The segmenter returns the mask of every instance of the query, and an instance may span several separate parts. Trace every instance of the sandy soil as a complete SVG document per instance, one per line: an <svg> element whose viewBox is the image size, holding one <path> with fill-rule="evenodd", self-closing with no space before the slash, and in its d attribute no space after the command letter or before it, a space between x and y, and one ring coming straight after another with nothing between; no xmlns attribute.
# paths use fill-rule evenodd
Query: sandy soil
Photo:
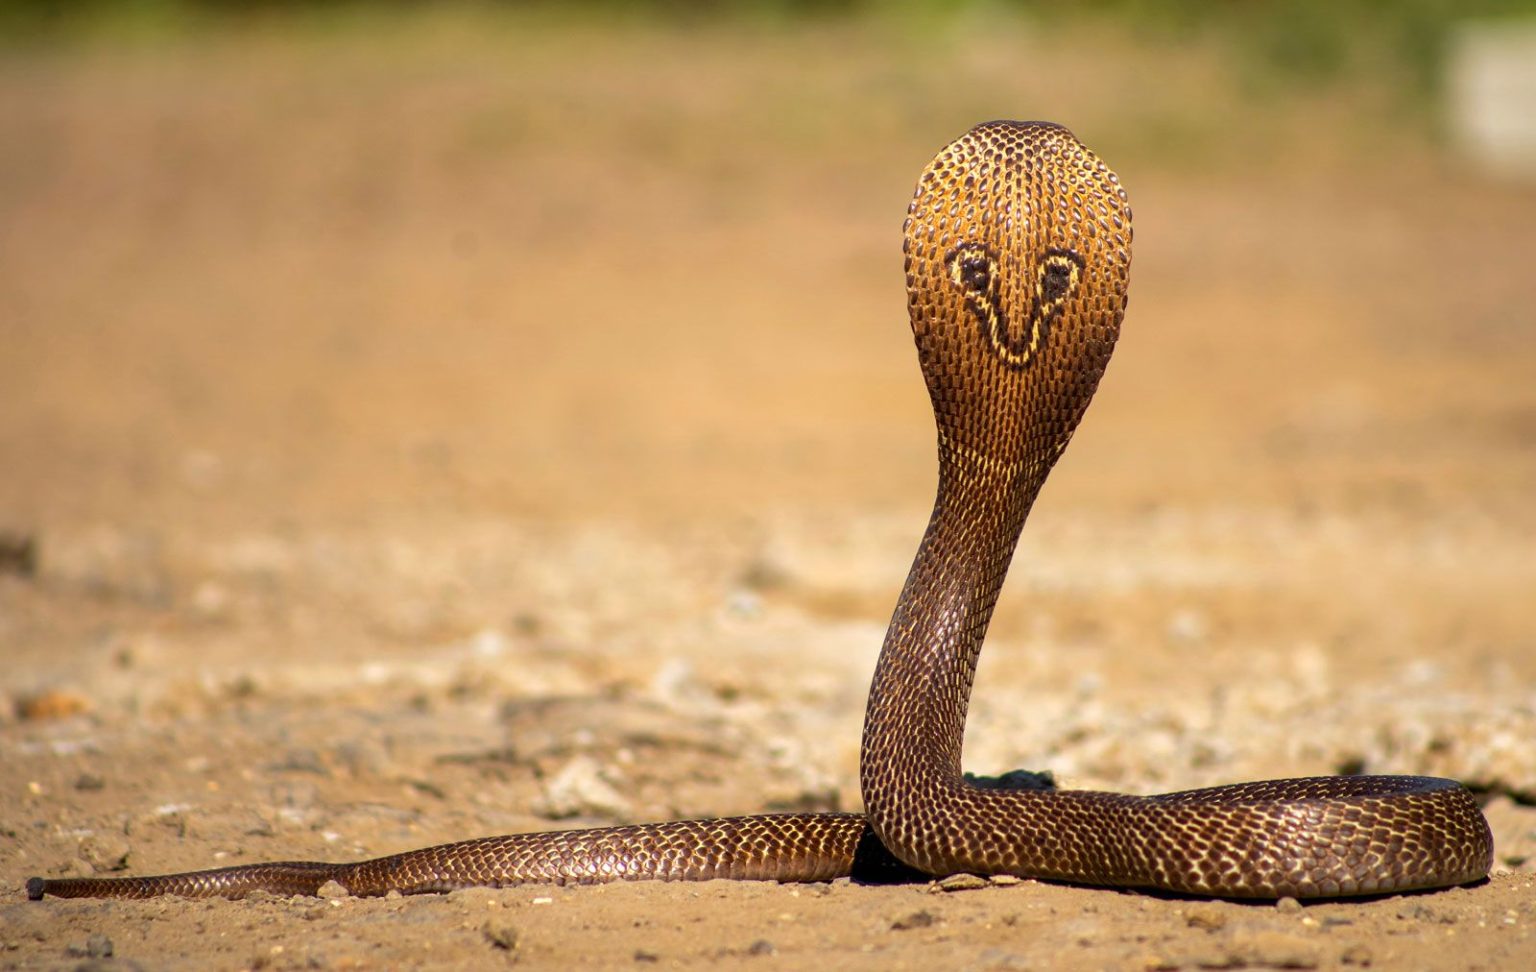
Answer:
<svg viewBox="0 0 1536 972"><path fill-rule="evenodd" d="M1515 968L1536 943L1536 319L1529 296L1536 191L1473 178L1422 149L1362 152L1348 125L1232 129L1266 148L1243 164L1194 162L1135 125L1163 103L1119 105L1115 78L1061 89L1020 79L1006 40L955 48L924 69L848 36L513 35L356 40L321 36L11 59L0 72L0 439L0 887L0 968L393 968L449 965L1058 968ZM856 808L859 723L869 672L932 496L932 428L904 322L897 236L913 176L937 147L974 120L1002 115L1059 117L1109 156L1132 191L1138 230L1131 318L1102 393L1032 519L983 661L966 750L971 770L1051 769L1064 784L1147 792L1252 778L1350 771L1428 773L1462 778L1482 794L1499 843L1496 874L1483 886L1355 903L1242 905L1023 883L970 889L724 884L480 890L427 898L27 903L19 888L29 874L141 873L265 859L362 857L484 833L801 807ZM1148 98L1221 97L1194 59Z"/></svg>

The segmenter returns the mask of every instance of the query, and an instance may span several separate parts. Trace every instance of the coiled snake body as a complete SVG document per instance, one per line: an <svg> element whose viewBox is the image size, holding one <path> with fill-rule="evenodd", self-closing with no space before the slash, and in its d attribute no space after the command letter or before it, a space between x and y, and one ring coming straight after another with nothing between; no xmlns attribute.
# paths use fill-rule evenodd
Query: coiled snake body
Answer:
<svg viewBox="0 0 1536 972"><path fill-rule="evenodd" d="M1078 791L982 789L961 777L960 754L967 705L982 640L1023 523L1050 469L1066 447L1110 358L1127 300L1132 217L1117 176L1063 127L1042 123L994 122L978 126L945 148L922 173L905 226L905 271L912 328L938 425L939 485L932 517L891 621L869 696L860 763L865 814L780 814L475 839L348 865L307 862L244 865L194 873L133 878L31 879L30 896L236 895L252 890L312 894L330 880L359 895L442 891L465 886L628 879L829 879L895 859L925 874L992 873L1230 897L1343 896L1452 885L1482 879L1492 863L1489 826L1468 792L1453 781L1413 777L1336 777L1251 783L1149 797Z"/></svg>

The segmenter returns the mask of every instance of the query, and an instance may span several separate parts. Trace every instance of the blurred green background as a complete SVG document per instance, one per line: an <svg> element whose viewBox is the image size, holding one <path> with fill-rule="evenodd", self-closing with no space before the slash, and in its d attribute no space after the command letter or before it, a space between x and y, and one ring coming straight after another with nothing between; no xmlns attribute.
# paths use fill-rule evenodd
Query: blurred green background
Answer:
<svg viewBox="0 0 1536 972"><path fill-rule="evenodd" d="M1456 126L1445 103L1462 24L1524 23L1536 13L1536 0L1217 0L1085 0L1073 3L1009 0L534 0L503 2L411 2L407 0L67 0L55 3L0 0L0 36L13 55L74 49L160 49L225 37L280 34L289 37L383 36L461 29L485 41L579 31L725 32L750 36L853 32L868 55L871 36L893 61L887 67L895 98L909 98L906 85L933 79L968 43L1023 33L1069 49L1105 44L1115 53L1139 52L1126 67L1138 89L1119 92L1133 121L1124 138L1135 147L1185 145L1186 160L1208 158L1216 143L1228 142L1243 120L1263 122L1289 107L1313 108L1321 93L1352 100L1369 139L1388 129L1443 143ZM1250 155L1267 154L1262 139L1243 145ZM1206 69L1198 82L1189 78L1191 57ZM1212 97L1190 99L1191 85ZM930 105L908 100L907 108L925 111ZM1020 62L1021 82L1033 70ZM788 61L785 75L804 68Z"/></svg>
<svg viewBox="0 0 1536 972"><path fill-rule="evenodd" d="M66 0L52 3L5 0L0 3L0 25L13 43L116 42L194 35L200 31L295 25L331 30L454 11L479 17L535 16L548 21L672 25L729 24L762 28L814 23L881 20L923 31L968 18L1017 19L1050 29L1109 24L1136 35L1166 41L1201 41L1222 45L1243 82L1256 88L1346 82L1367 75L1391 74L1416 93L1432 93L1443 80L1448 33L1467 20L1529 16L1536 12L1536 0L1082 0L1070 4L1040 0L548 0L437 3L406 0Z"/></svg>

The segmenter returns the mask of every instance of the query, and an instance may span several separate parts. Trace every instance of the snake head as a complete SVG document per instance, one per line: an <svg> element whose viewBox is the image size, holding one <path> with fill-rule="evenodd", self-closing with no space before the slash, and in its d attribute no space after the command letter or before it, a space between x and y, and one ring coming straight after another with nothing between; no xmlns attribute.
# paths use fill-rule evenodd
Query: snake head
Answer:
<svg viewBox="0 0 1536 972"><path fill-rule="evenodd" d="M943 149L922 173L906 221L904 251L909 310L914 335L939 426L941 447L997 467L1042 478L1073 432L1103 373L1117 336L1127 300L1132 214L1117 176L1065 128L1050 123L998 121L979 125Z"/></svg>

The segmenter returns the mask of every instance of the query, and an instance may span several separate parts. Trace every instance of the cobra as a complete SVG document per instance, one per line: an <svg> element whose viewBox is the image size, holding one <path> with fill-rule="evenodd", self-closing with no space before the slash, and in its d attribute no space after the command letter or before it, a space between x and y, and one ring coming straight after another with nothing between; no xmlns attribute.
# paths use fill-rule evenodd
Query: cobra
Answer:
<svg viewBox="0 0 1536 972"><path fill-rule="evenodd" d="M1132 234L1127 196L1115 174L1067 130L1054 124L998 121L979 125L943 149L921 174L903 231L910 322L938 427L939 478L934 510L890 623L868 698L861 753L862 813L792 813L481 838L354 863L269 863L149 877L31 879L29 896L235 896L257 889L283 894L313 894L333 880L355 895L437 892L473 885L721 878L815 881L898 864L932 876L968 871L1229 897L1348 896L1456 885L1484 878L1492 862L1491 831L1468 790L1453 781L1415 777L1332 777L1248 783L1148 797L1072 790L978 788L961 774L961 745L973 677L984 636L1023 524L1050 470L1070 441L1110 359L1127 303Z"/></svg>

